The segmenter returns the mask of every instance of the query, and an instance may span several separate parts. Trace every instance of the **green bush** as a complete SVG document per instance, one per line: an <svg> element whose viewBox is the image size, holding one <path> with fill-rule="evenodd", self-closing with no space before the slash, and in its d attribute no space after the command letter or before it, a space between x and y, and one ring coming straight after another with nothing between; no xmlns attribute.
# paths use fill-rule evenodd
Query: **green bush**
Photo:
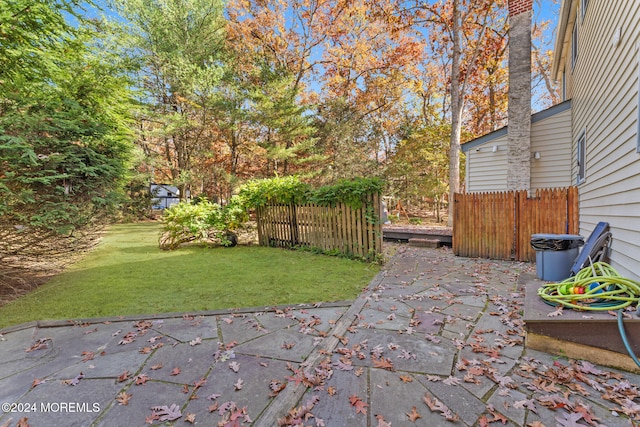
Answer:
<svg viewBox="0 0 640 427"><path fill-rule="evenodd" d="M355 209L362 207L365 196L374 193L380 193L383 188L383 182L378 178L360 178L348 180L340 180L335 184L312 189L309 185L302 182L295 176L286 176L267 179L251 180L240 187L238 196L242 205L248 208L257 208L271 202L290 204L295 203L302 204L311 203L323 206L330 206L339 203L344 203Z"/></svg>
<svg viewBox="0 0 640 427"><path fill-rule="evenodd" d="M239 188L237 197L240 204L245 207L254 209L265 205L271 202L286 203L304 203L307 199L311 188L308 184L301 182L297 176L287 176L285 177L277 177L265 179L256 179L248 181Z"/></svg>
<svg viewBox="0 0 640 427"><path fill-rule="evenodd" d="M224 246L235 246L237 240L233 230L241 226L247 219L246 211L234 198L228 206L222 206L201 198L197 203L181 202L165 209L162 219L163 227L163 232L160 238L159 244L162 249L175 249L181 245L189 242L210 244L214 243Z"/></svg>

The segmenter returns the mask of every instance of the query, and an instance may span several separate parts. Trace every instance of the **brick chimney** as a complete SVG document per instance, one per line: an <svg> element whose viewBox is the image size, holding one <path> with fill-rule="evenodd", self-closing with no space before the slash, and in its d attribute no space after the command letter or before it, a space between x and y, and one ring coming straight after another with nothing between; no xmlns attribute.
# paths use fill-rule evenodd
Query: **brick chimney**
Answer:
<svg viewBox="0 0 640 427"><path fill-rule="evenodd" d="M508 59L509 71L508 116L508 163L507 186L508 190L530 190L530 180L531 152L530 146L531 134L531 37L532 13L532 0L508 0L509 20L509 55Z"/></svg>

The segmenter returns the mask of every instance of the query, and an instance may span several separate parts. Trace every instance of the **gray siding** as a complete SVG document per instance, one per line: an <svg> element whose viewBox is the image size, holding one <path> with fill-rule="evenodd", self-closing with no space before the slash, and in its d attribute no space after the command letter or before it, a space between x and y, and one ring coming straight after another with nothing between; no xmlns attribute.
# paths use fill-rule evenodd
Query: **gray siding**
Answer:
<svg viewBox="0 0 640 427"><path fill-rule="evenodd" d="M571 108L533 123L531 135L531 151L540 153L540 159L532 159L531 166L531 190L550 188L567 187L572 185L571 178L572 139L571 130Z"/></svg>
<svg viewBox="0 0 640 427"><path fill-rule="evenodd" d="M570 103L564 103L535 114L531 118L531 190L546 188L566 187L571 185L571 158L572 154L571 117ZM467 192L491 192L507 190L507 150L508 138L504 128L463 145L463 150L466 154L466 174ZM540 159L532 159L535 152L540 152ZM498 147L494 153L493 146Z"/></svg>
<svg viewBox="0 0 640 427"><path fill-rule="evenodd" d="M508 142L506 133L502 133L501 135L471 149L466 152L466 174L467 192L482 192L507 191L507 144ZM493 151L493 146L497 146L497 151Z"/></svg>
<svg viewBox="0 0 640 427"><path fill-rule="evenodd" d="M640 155L637 151L638 129L638 44L640 40L640 2L629 0L611 2L591 1L584 20L578 17L578 59L573 71L572 101L573 105L573 155L575 160L577 139L582 131L586 132L586 166L584 182L579 185L580 199L580 233L587 236L598 221L607 221L612 225L613 241L612 263L622 274L639 279L640 272ZM614 44L614 38L617 31L621 34L619 42ZM576 163L574 159L572 174L574 181L576 176Z"/></svg>

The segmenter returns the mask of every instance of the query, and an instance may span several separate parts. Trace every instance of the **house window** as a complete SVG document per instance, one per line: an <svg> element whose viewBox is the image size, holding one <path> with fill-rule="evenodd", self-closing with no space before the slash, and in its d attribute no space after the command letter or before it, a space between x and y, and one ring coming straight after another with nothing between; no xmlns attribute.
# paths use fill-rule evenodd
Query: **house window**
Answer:
<svg viewBox="0 0 640 427"><path fill-rule="evenodd" d="M577 184L582 183L585 179L586 155L586 133L584 130L580 135L577 145Z"/></svg>
<svg viewBox="0 0 640 427"><path fill-rule="evenodd" d="M572 48L571 52L572 64L572 68L575 66L578 54L578 33L577 22L576 22L573 29L572 36Z"/></svg>
<svg viewBox="0 0 640 427"><path fill-rule="evenodd" d="M588 5L589 0L581 0L581 18L584 19Z"/></svg>

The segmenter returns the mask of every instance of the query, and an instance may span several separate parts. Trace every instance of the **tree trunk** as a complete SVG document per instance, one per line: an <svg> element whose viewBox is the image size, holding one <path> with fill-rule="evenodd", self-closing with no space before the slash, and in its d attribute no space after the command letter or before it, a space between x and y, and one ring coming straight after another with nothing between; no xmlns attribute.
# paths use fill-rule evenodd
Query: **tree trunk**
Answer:
<svg viewBox="0 0 640 427"><path fill-rule="evenodd" d="M448 218L448 226L453 227L454 194L459 192L460 184L460 144L462 120L462 114L464 103L463 94L460 87L460 61L461 53L460 14L458 0L454 0L453 5L453 26L452 30L453 36L453 47L451 71L451 114L452 126L450 139L449 160L449 195Z"/></svg>

